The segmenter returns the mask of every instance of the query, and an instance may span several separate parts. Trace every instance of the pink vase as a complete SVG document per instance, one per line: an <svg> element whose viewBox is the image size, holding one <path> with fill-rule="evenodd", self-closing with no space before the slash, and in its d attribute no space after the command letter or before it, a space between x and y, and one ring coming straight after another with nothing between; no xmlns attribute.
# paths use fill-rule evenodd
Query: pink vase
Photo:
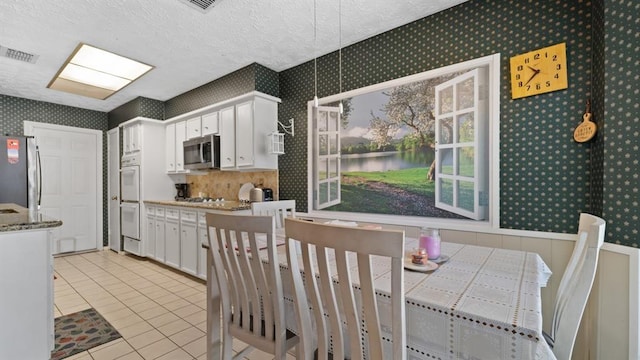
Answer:
<svg viewBox="0 0 640 360"><path fill-rule="evenodd" d="M428 260L433 260L439 258L441 253L440 248L441 242L438 229L433 229L423 228L421 232L419 243L419 247L426 249L428 256Z"/></svg>

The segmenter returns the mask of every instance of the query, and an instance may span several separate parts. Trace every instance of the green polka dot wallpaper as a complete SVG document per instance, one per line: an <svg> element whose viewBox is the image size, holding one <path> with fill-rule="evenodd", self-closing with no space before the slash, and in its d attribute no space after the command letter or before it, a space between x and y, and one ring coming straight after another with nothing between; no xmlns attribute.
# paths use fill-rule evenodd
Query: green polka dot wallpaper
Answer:
<svg viewBox="0 0 640 360"><path fill-rule="evenodd" d="M23 122L28 121L39 122L98 130L104 131L103 136L103 161L102 165L103 173L103 198L107 200L107 160L106 155L107 143L106 132L108 124L108 118L107 113L28 99L9 96L4 95L0 95L0 134L23 135L24 131ZM107 232L108 230L108 213L107 204L106 200L103 204L103 241L105 245L108 240Z"/></svg>
<svg viewBox="0 0 640 360"><path fill-rule="evenodd" d="M609 49L605 55L604 44L593 36L595 22L598 38L611 33L601 14L594 20L592 14L605 8L601 0L596 5L588 1L472 1L392 30L342 49L343 92L455 63L496 53L501 53L500 112L500 224L501 228L568 233L575 233L580 212L587 212L604 216L609 222L618 216L626 220L634 219L632 215L618 214L618 209L607 217L607 185L624 186L625 182L616 180L602 186L603 170L616 174L625 169L602 158L614 148L603 129L590 143L575 143L572 132L582 120L586 100L594 96L595 119L601 128L611 120L604 110L604 77L610 87L609 77L602 73L604 59L610 60ZM279 119L295 118L296 137L286 136L285 154L280 157L280 192L282 198L296 198L301 211L307 210L307 166L305 154L307 149L307 121L306 104L314 96L313 65L311 61L280 73L280 96L283 101L279 109ZM509 57L560 42L566 42L569 73L569 89L516 100L510 98L509 71ZM338 93L338 56L335 52L318 58L318 96L323 97ZM605 20L611 11L622 17L615 22L635 21L637 31L637 16L629 16L629 12L637 14L637 1L617 1L611 8L608 1ZM637 230L629 229L631 237L626 235L624 227L616 227L610 222L607 240L637 247ZM628 44L622 44L617 61L630 61L637 67L637 56L629 56ZM637 194L637 168L625 172L635 176L635 186L629 192ZM637 151L637 139L622 156L628 156ZM627 204L638 214L637 196ZM624 35L637 43L637 32ZM626 134L629 128L639 128L628 123ZM598 68L593 67L594 57Z"/></svg>
<svg viewBox="0 0 640 360"><path fill-rule="evenodd" d="M269 95L278 96L278 90L277 73L261 65L255 63L241 69L168 100L165 103L165 120L169 118L235 97L256 90L261 91ZM259 77L259 82L255 79Z"/></svg>
<svg viewBox="0 0 640 360"><path fill-rule="evenodd" d="M116 127L121 123L137 117L144 117L154 119L164 120L164 102L152 99L141 97L139 97L114 109L108 113L109 129Z"/></svg>
<svg viewBox="0 0 640 360"><path fill-rule="evenodd" d="M639 244L640 186L640 119L638 110L640 1L634 0L538 0L520 1L498 0L471 0L458 6L365 40L342 49L342 92L355 89L467 60L497 53L501 53L500 78L500 222L501 228L566 233L575 233L580 212L587 212L602 216L607 222L606 241L634 247ZM285 154L279 157L280 198L297 200L299 211L307 211L307 102L314 97L313 60L278 73L259 64L252 64L164 102L140 97L106 113L0 95L0 133L22 134L22 121L27 120L105 130L137 116L166 119L255 90L281 98L278 117L283 123L292 117L295 121L296 137L286 135ZM567 43L569 89L514 100L510 98L509 57L560 42ZM318 97L340 93L338 74L338 52L318 56ZM573 130L580 124L587 99L591 99L593 118L599 128L595 140L580 144L573 141ZM106 138L105 134L104 181L106 185ZM104 212L105 244L107 223L105 207Z"/></svg>
<svg viewBox="0 0 640 360"><path fill-rule="evenodd" d="M609 0L604 2L606 6L604 12L604 64L601 68L604 72L604 141L602 187L603 187L602 214L607 221L607 241L612 241L620 244L638 247L639 243L640 189L640 77L640 2L636 0Z"/></svg>

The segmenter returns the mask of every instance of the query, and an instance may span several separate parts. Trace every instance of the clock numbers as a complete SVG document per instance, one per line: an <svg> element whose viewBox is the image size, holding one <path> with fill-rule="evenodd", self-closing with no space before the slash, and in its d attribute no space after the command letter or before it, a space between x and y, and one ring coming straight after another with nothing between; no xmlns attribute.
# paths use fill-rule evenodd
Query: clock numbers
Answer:
<svg viewBox="0 0 640 360"><path fill-rule="evenodd" d="M528 96L540 94L558 90L567 89L568 83L566 56L566 43L561 43L525 53L512 56L510 59L512 100Z"/></svg>

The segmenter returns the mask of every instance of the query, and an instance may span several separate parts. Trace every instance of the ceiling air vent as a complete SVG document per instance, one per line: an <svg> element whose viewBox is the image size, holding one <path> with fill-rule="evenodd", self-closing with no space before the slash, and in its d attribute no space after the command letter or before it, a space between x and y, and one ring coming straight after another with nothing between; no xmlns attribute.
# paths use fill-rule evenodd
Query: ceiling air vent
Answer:
<svg viewBox="0 0 640 360"><path fill-rule="evenodd" d="M24 62L35 64L39 56L25 52L13 49L2 46L0 46L0 56Z"/></svg>
<svg viewBox="0 0 640 360"><path fill-rule="evenodd" d="M190 6L199 10L202 12L206 12L212 8L213 8L215 4L220 2L220 0L178 0L189 5Z"/></svg>

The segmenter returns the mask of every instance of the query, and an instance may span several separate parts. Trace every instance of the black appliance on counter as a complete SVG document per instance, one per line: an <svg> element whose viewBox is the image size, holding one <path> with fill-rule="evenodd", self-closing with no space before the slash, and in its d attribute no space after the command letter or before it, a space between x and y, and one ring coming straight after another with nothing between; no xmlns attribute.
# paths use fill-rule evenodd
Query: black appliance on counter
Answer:
<svg viewBox="0 0 640 360"><path fill-rule="evenodd" d="M185 183L177 183L179 184L175 184L176 189L176 193L175 200L178 201L182 201L190 197L189 190L189 184Z"/></svg>
<svg viewBox="0 0 640 360"><path fill-rule="evenodd" d="M273 190L269 188L264 188L262 189L263 193L263 200L266 201L272 201L274 200L273 195Z"/></svg>

